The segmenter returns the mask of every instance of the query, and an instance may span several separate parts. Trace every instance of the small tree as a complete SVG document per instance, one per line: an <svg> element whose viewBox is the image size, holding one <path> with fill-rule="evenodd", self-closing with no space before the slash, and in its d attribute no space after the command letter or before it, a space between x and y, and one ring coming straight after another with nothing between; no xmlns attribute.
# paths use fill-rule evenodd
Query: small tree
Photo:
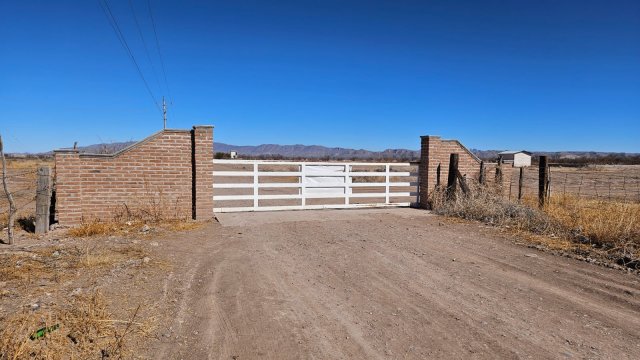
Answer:
<svg viewBox="0 0 640 360"><path fill-rule="evenodd" d="M230 153L221 152L217 152L214 154L214 158L217 159L230 159Z"/></svg>
<svg viewBox="0 0 640 360"><path fill-rule="evenodd" d="M11 193L8 188L7 181L6 159L4 155L2 138L0 135L0 156L2 164L2 179L4 191L7 197L9 203L8 236L8 243L13 245L13 228L15 215L17 210Z"/></svg>

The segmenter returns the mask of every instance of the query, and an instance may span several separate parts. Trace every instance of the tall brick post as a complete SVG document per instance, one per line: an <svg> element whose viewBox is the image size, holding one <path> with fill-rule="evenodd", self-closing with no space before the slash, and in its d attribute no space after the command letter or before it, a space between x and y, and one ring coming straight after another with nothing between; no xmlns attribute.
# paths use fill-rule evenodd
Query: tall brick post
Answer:
<svg viewBox="0 0 640 360"><path fill-rule="evenodd" d="M431 189L435 187L436 181L436 169L438 165L438 158L435 153L440 147L441 140L439 136L421 136L421 148L419 170L419 204L420 208L429 209L429 204L428 200Z"/></svg>
<svg viewBox="0 0 640 360"><path fill-rule="evenodd" d="M213 126L208 125L206 126L194 126L192 132L192 179L193 183L192 194L192 206L193 218L199 220L205 220L213 217Z"/></svg>
<svg viewBox="0 0 640 360"><path fill-rule="evenodd" d="M81 167L79 153L77 149L64 149L54 151L55 160L56 188L56 211L58 215L58 221L62 224L79 224L82 220L82 183L80 167Z"/></svg>

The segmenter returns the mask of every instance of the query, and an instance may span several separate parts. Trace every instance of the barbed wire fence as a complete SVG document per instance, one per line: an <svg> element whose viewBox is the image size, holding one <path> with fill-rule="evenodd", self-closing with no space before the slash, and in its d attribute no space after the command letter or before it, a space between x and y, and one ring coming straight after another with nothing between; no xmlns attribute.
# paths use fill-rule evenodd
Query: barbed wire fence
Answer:
<svg viewBox="0 0 640 360"><path fill-rule="evenodd" d="M630 167L626 168L618 167L595 167L600 170L556 166L552 163L549 169L549 179L548 198L553 198L559 196L590 200L601 200L631 203L640 203L640 167ZM523 197L538 197L539 185L539 176L538 167L526 167L523 172L522 189ZM504 194L510 200L518 200L519 182L519 171L512 169L511 176L507 185L508 189Z"/></svg>
<svg viewBox="0 0 640 360"><path fill-rule="evenodd" d="M3 186L0 192L0 230L2 230L2 234L0 238L3 242L11 244L17 227L32 232L35 230L35 220L38 176L37 163L32 161L24 161L21 159L6 158L2 170L4 175L3 183L6 182L6 188ZM13 219L13 226L9 225Z"/></svg>

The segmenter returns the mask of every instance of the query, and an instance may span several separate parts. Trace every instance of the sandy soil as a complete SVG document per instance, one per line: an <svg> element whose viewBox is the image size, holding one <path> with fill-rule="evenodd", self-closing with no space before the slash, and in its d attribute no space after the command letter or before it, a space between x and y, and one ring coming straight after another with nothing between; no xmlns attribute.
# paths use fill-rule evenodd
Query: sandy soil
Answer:
<svg viewBox="0 0 640 360"><path fill-rule="evenodd" d="M160 328L149 358L219 359L382 358L601 358L640 359L640 277L527 248L491 229L479 225L450 223L425 211L406 209L380 210L362 210L224 214L219 221L187 235L173 235L159 240L155 250L174 265L147 293L167 305L166 319Z"/></svg>

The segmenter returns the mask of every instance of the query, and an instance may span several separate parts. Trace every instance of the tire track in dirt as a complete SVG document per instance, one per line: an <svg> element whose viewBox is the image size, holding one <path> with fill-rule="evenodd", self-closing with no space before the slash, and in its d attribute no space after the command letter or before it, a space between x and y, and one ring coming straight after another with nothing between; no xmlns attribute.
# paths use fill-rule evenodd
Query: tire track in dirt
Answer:
<svg viewBox="0 0 640 360"><path fill-rule="evenodd" d="M269 222L253 226L227 227L213 224L177 257L189 258L173 281L184 289L175 320L184 322L177 335L179 340L159 353L168 358L276 358L280 359L319 358L560 358L564 357L633 359L640 357L640 284L636 276L541 252L517 245L494 230L466 224L442 224L439 218L419 210L400 209L392 211L363 213L345 211L332 216L331 221L274 221L275 215L269 214ZM258 220L261 214L237 214Z"/></svg>

